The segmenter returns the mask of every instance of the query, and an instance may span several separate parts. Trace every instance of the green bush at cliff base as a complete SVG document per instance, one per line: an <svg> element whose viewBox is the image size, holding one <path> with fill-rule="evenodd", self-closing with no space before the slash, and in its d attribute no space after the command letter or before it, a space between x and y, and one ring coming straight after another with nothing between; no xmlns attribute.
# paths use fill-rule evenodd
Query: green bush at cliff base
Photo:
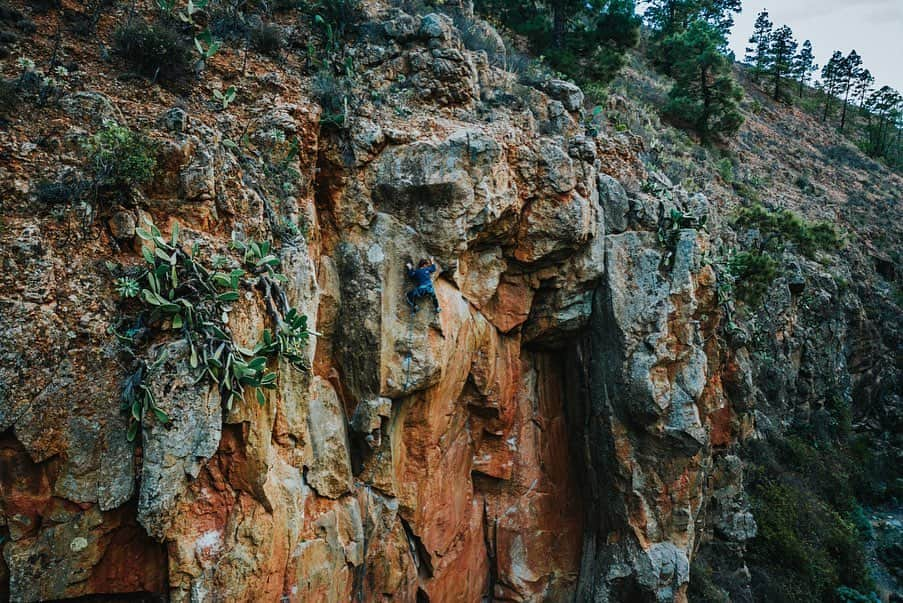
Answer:
<svg viewBox="0 0 903 603"><path fill-rule="evenodd" d="M695 603L699 602L712 603L730 603L731 599L727 592L716 584L713 578L713 572L711 567L697 556L691 564L690 571L690 579L687 594L688 600Z"/></svg>
<svg viewBox="0 0 903 603"><path fill-rule="evenodd" d="M839 445L824 443L818 444L799 435L785 438L776 437L751 445L749 452L752 460L748 475L751 506L758 528L758 534L748 545L748 561L753 577L753 589L756 600L797 602L842 601L837 590L845 587L850 592L871 592L872 585L867 568L863 542L869 535L870 526L856 498L858 477L856 465Z"/></svg>
<svg viewBox="0 0 903 603"><path fill-rule="evenodd" d="M768 480L758 485L753 490L752 507L758 526L758 535L750 545L750 556L756 563L770 569L770 579L759 584L758 590L764 594L761 600L780 601L829 601L835 589L845 584L853 584L859 587L865 572L863 548L854 524L832 509L812 493L796 486Z"/></svg>
<svg viewBox="0 0 903 603"><path fill-rule="evenodd" d="M836 599L843 603L881 603L881 599L876 593L872 592L865 594L851 588L843 586L838 588L835 592Z"/></svg>

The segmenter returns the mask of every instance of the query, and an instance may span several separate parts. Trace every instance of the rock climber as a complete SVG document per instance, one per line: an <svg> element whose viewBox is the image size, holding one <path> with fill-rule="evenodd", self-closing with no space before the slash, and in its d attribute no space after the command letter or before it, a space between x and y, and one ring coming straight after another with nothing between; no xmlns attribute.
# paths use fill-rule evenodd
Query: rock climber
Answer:
<svg viewBox="0 0 903 603"><path fill-rule="evenodd" d="M431 275L436 272L436 265L434 260L431 256L429 260L423 259L420 260L416 269L413 266L409 261L406 265L408 276L415 281L416 285L414 288L406 293L406 299L414 314L419 310L415 300L420 297L429 296L432 298L436 313L442 312L434 289Z"/></svg>

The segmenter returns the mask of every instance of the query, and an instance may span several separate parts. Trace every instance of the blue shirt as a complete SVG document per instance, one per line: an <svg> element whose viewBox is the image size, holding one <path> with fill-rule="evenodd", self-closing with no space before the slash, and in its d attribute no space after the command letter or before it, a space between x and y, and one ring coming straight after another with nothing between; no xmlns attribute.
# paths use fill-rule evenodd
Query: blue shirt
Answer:
<svg viewBox="0 0 903 603"><path fill-rule="evenodd" d="M431 274L436 271L435 265L431 265L417 269L408 269L408 276L416 282L418 287L432 286Z"/></svg>

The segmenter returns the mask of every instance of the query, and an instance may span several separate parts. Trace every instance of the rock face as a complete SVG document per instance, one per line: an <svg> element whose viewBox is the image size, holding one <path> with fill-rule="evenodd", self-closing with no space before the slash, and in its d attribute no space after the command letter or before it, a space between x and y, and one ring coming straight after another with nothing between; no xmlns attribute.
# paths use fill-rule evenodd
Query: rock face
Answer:
<svg viewBox="0 0 903 603"><path fill-rule="evenodd" d="M126 200L92 223L73 251L70 229L49 216L14 215L0 229L0 427L0 519L4 578L11 601L36 601L106 594L158 595L173 601L685 601L691 561L704 538L722 544L743 573L742 546L758 529L742 494L742 463L729 448L750 429L756 376L769 383L771 400L786 401L799 386L799 374L759 375L745 347L726 344L717 273L708 262L714 234L686 227L662 237L662 216L673 208L699 216L716 212L703 194L690 195L647 168L617 141L581 131L582 92L573 84L553 79L530 91L524 105L484 105L479 99L513 90L512 75L488 66L485 53L466 50L451 18L443 15L414 16L371 2L368 24L350 48L367 89L341 128L321 120L307 81L288 74L259 77L260 100L235 104L235 114L211 112L205 101L184 105L162 87L145 122L157 124L158 172L139 199ZM188 345L175 331L152 335L154 354L167 357L150 382L168 422L146 421L137 446L129 443L118 400L129 366L110 331L129 302L118 303L104 259L136 266L141 260L134 230L147 217L168 233L176 223L203 254L228 253L229 240L252 238L275 240L289 302L307 316L313 335L304 372L280 361L279 382L261 405L246 399L229 410L190 365ZM93 131L99 119L124 119L115 88L68 95L57 109L60 127ZM440 314L425 303L415 315L405 303L406 263L434 256ZM243 347L254 347L265 324L266 304L249 289L228 313L228 327ZM836 312L806 342L832 338L831 356L839 359L843 322ZM824 355L801 359L809 376L834 367ZM661 194L639 192L635 183L648 177L662 182ZM791 312L794 302L790 288L771 302ZM77 157L68 148L63 158L77 168Z"/></svg>
<svg viewBox="0 0 903 603"><path fill-rule="evenodd" d="M661 602L680 599L689 578L689 562L694 550L697 527L705 499L705 477L711 458L710 415L728 407L719 379L721 351L711 340L720 316L715 303L715 276L711 268L700 266L706 239L697 231L686 228L676 239L673 265L665 270L665 258L655 233L630 231L606 236L606 277L595 294L592 326L578 352L587 368L581 376L589 393L576 420L582 423L588 435L586 451L590 498L608 517L586 533L580 600L622 601L637 593Z"/></svg>

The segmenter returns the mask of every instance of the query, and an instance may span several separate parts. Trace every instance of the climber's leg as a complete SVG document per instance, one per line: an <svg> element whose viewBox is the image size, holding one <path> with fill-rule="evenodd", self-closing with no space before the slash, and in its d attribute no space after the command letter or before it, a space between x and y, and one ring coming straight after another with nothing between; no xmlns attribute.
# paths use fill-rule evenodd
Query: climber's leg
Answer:
<svg viewBox="0 0 903 603"><path fill-rule="evenodd" d="M418 308L414 300L417 288L410 290L406 293L405 297L408 304L413 312L417 312Z"/></svg>

